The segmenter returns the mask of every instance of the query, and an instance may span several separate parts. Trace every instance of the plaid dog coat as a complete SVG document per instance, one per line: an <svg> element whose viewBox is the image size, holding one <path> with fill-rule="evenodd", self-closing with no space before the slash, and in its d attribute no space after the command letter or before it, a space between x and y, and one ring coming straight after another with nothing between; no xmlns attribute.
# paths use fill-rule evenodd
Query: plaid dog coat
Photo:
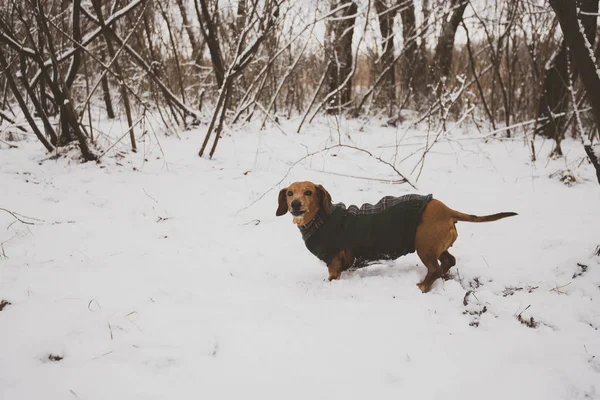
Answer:
<svg viewBox="0 0 600 400"><path fill-rule="evenodd" d="M413 194L398 197L386 196L374 205L364 204L359 208L353 205L347 207L342 203L338 203L331 206L329 216L320 210L309 223L303 226L299 226L305 244L309 251L327 264L343 249L352 249L354 257L353 266L362 267L379 260L390 260L415 251L414 245L417 226L421 221L421 215L426 206L432 198L431 194L425 196Z"/></svg>

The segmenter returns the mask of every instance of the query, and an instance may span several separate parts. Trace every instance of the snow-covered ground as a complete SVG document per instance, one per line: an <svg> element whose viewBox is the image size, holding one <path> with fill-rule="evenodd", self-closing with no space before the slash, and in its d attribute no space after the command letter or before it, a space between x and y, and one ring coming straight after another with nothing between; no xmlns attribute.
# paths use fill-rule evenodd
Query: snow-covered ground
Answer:
<svg viewBox="0 0 600 400"><path fill-rule="evenodd" d="M148 134L139 154L106 155L101 165L77 163L70 159L49 160L35 140L21 142L16 150L0 144L0 208L42 220L26 226L0 210L0 300L11 302L0 313L0 400L60 399L441 399L600 399L600 257L593 254L600 241L600 188L579 142L568 140L562 144L567 157L548 161L551 143L537 140L538 162L529 161L529 146L522 140L483 140L480 133L456 130L436 145L427 156L415 191L410 186L356 178L399 179L391 168L364 153L345 148L314 155L294 165L297 160L338 140L367 149L386 160L392 160L399 141L396 167L416 182L419 150L427 139L424 131L384 128L375 123L344 122L338 132L334 120L323 120L298 135L292 133L298 121L279 129L242 128L221 139L214 161L197 157L205 128L160 139L163 155L154 136ZM458 261L450 280L436 282L431 292L423 295L415 285L426 273L415 254L343 275L342 280L328 283L326 267L307 251L290 216L275 217L277 191L294 180L312 180L324 185L335 200L351 204L373 203L386 194L429 193L462 212L483 214L515 210L519 216L488 224L459 223L454 253ZM569 168L578 182L568 187L553 173Z"/></svg>

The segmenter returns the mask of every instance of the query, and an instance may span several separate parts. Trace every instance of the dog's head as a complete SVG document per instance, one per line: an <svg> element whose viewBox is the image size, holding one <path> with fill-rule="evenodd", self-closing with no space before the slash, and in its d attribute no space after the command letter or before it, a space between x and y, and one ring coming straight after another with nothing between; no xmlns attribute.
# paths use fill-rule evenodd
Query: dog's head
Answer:
<svg viewBox="0 0 600 400"><path fill-rule="evenodd" d="M328 215L331 202L331 196L322 186L308 181L292 183L289 187L283 189L279 192L278 199L278 207L276 212L276 216L280 216L285 214L289 211L294 217L293 222L298 225L305 225L310 222L319 210L323 210Z"/></svg>

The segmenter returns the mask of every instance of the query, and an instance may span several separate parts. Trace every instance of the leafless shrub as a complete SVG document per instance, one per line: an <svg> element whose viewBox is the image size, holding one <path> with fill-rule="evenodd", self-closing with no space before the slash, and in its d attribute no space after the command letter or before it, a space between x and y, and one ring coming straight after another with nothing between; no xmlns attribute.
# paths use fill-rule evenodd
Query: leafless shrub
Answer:
<svg viewBox="0 0 600 400"><path fill-rule="evenodd" d="M48 151L77 142L84 160L95 160L106 150L100 142L91 116L92 104L102 107L106 118L126 118L131 151L144 133L134 122L156 113L167 127L185 128L191 125L201 125L207 130L199 153L214 156L222 132L231 124L245 124L258 115L262 128L298 114L304 117L297 130L321 112L364 118L385 116L393 126L399 124L405 108L417 112L416 121L426 121L443 136L449 123L462 121L467 116L479 126L487 121L496 136L509 136L534 121L536 132L556 140L555 153L561 156L560 142L569 130L573 136L597 140L591 90L577 79L587 71L570 51L574 43L563 39L564 26L552 7L531 2L496 0L490 2L389 0L320 0L313 2L290 2L286 0L131 0L127 2L54 2L47 0L8 0L0 5L0 121L33 133ZM594 44L598 3L578 0L580 12L573 16L581 22L587 42ZM19 111L29 126L14 123Z"/></svg>

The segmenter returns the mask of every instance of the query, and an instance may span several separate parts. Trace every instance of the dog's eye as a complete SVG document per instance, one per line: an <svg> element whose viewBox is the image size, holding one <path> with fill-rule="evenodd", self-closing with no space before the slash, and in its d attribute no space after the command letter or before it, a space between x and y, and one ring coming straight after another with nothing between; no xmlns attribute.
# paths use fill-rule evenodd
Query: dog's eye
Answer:
<svg viewBox="0 0 600 400"><path fill-rule="evenodd" d="M306 196L310 196L312 195L312 191L310 190L306 190L304 194Z"/></svg>
<svg viewBox="0 0 600 400"><path fill-rule="evenodd" d="M292 191L288 191L287 194L287 196L293 196L293 192Z"/></svg>

